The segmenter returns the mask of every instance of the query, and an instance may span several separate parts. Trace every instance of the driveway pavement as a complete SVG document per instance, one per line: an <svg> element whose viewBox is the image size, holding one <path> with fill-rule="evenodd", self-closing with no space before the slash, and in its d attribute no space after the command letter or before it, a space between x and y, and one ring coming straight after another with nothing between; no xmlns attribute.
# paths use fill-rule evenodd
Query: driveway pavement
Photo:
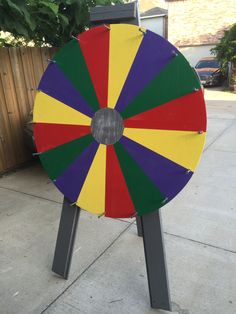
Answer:
<svg viewBox="0 0 236 314"><path fill-rule="evenodd" d="M134 219L118 220L96 217L82 211L70 275L67 281L59 278L50 272L61 209L62 197L47 177L39 164L0 177L0 314L11 314L43 313L52 314L82 313L89 314L134 314L165 313L150 308L142 239L137 237ZM173 313L186 314L236 314L236 135L236 94L210 89L204 92L207 100L208 122L208 132L207 141L200 165L187 187L169 204L162 209L163 224L170 284Z"/></svg>

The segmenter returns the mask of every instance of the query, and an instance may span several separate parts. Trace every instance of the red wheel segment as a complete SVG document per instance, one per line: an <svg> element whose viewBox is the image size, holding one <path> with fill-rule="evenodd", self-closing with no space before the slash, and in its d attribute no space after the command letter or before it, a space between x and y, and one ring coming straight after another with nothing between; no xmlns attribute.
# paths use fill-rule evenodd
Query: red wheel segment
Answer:
<svg viewBox="0 0 236 314"><path fill-rule="evenodd" d="M114 149L112 145L107 145L106 174L106 186L105 215L108 217L119 218L123 218L132 216L135 212L134 206L126 184L122 170L121 170L119 162Z"/></svg>
<svg viewBox="0 0 236 314"><path fill-rule="evenodd" d="M131 117L125 120L124 123L125 127L133 128L156 129L170 130L191 131L206 131L206 113L204 100L201 89L199 91L188 94L182 97L178 98L159 106Z"/></svg>
<svg viewBox="0 0 236 314"><path fill-rule="evenodd" d="M109 29L104 26L99 26L83 33L78 36L79 43L82 51L90 74L99 102L101 108L107 107L108 83L108 76L109 54Z"/></svg>
<svg viewBox="0 0 236 314"><path fill-rule="evenodd" d="M90 126L70 125L57 124L43 123L35 123L34 126L34 133L37 150L41 153L76 139L88 134L91 132Z"/></svg>

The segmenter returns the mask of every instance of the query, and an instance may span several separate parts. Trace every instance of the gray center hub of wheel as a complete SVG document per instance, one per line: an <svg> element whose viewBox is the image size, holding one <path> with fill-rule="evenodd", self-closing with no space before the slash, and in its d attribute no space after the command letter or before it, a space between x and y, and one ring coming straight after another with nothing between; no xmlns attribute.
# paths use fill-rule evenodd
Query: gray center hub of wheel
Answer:
<svg viewBox="0 0 236 314"><path fill-rule="evenodd" d="M116 143L121 138L124 129L123 120L119 113L114 109L109 108L105 108L97 111L94 116L92 120L91 127L93 137L95 138L98 143L106 144L107 145Z"/></svg>

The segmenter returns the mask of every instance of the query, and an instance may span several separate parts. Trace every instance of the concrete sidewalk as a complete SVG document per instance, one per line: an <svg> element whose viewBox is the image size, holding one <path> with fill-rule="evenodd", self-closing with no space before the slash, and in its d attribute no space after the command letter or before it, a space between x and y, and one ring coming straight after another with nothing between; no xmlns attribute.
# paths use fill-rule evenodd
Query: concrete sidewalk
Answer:
<svg viewBox="0 0 236 314"><path fill-rule="evenodd" d="M47 177L39 164L4 176L0 180L0 314L48 313L53 314L81 313L92 314L134 314L165 313L150 308L142 239L137 236L133 219L117 220L96 217L82 211L69 280L60 279L50 272L60 215L62 197ZM173 312L181 314L236 314L236 127L236 95L211 89L206 91L208 114L208 131L207 142L201 163L189 184L172 202L163 208L162 212Z"/></svg>

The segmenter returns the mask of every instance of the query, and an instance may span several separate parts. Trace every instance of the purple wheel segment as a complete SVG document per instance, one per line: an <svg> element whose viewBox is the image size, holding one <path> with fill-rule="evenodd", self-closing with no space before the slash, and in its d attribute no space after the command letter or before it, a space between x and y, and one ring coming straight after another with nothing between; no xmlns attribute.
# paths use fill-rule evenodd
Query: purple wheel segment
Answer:
<svg viewBox="0 0 236 314"><path fill-rule="evenodd" d="M140 46L127 78L117 102L115 109L120 112L131 102L134 98L153 78L157 76L162 69L169 63L178 52L176 48L163 38L160 36L152 32L147 30L147 31Z"/></svg>
<svg viewBox="0 0 236 314"><path fill-rule="evenodd" d="M169 201L177 195L187 183L190 179L193 173L194 172L188 172L187 169L164 157L141 145L123 136L120 140L120 142L125 149L136 162L145 173L154 183L157 187L168 199L167 201Z"/></svg>
<svg viewBox="0 0 236 314"><path fill-rule="evenodd" d="M52 97L73 108L74 109L79 111L90 117L94 116L94 112L93 110L75 88L69 80L65 77L64 73L60 70L56 64L51 63L47 68L39 84L38 89L42 91Z"/></svg>
<svg viewBox="0 0 236 314"><path fill-rule="evenodd" d="M81 190L89 170L98 148L99 144L95 141L93 141L81 154L61 175L61 176L57 178L55 184L60 191L63 191L63 194L73 202L77 202L76 201Z"/></svg>

